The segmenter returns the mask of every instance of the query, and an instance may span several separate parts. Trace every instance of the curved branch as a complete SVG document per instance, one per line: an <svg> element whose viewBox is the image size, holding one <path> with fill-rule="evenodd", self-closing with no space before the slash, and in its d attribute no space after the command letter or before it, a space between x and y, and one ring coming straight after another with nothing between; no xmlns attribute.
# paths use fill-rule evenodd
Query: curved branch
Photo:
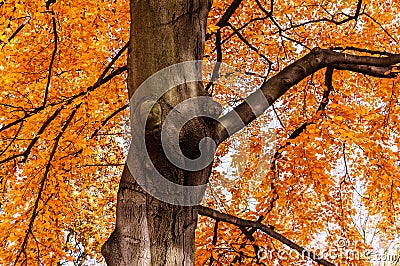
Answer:
<svg viewBox="0 0 400 266"><path fill-rule="evenodd" d="M306 55L285 68L276 75L263 83L260 88L248 96L244 101L218 120L216 125L215 142L220 143L230 136L244 127L260 115L271 105L293 86L308 76L325 67L332 67L338 69L351 71L382 78L392 78L396 76L396 72L391 72L400 61L400 54L395 54L382 57L362 56L352 55L319 48L314 48L311 52Z"/></svg>
<svg viewBox="0 0 400 266"><path fill-rule="evenodd" d="M228 214L222 213L207 207L202 206L198 206L198 214L205 216L221 221L229 223L235 225L239 227L248 227L263 231L265 233L271 237L279 241L289 247L295 250L301 254L306 256L313 260L321 265L328 266L335 266L335 264L329 262L324 259L319 258L317 255L296 244L287 238L277 232L271 227L269 227L259 222L252 221L239 218Z"/></svg>

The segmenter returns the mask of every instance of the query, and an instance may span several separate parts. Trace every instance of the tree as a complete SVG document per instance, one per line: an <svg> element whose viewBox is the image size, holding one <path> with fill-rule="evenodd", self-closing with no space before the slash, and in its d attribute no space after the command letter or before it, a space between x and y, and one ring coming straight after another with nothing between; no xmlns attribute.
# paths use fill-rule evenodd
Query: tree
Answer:
<svg viewBox="0 0 400 266"><path fill-rule="evenodd" d="M302 263L308 258L322 265L370 263L363 252L375 246L367 232L372 232L382 240L397 240L399 222L396 214L399 207L398 154L398 66L400 60L397 25L397 2L355 1L320 2L316 1L216 1L212 4L208 1L131 1L129 10L127 2L97 2L84 3L51 1L1 2L2 85L0 126L2 147L0 151L1 223L0 261L5 264L61 264L71 260L81 264L90 257L100 259L100 247L108 265L197 265L255 264L266 265ZM210 82L192 79L190 83L178 84L164 94L152 95L170 81L162 77L145 84L158 71L167 69L171 81L202 76L201 63L179 64L183 62L204 59L219 62L212 67ZM154 179L157 173L174 184L200 188L193 194L181 193L184 188L173 185L162 187ZM169 114L187 114L202 114L183 121L172 120L170 130L162 130ZM310 251L320 248L328 250L333 248L342 255L319 258ZM183 167L204 156L213 160L199 169ZM279 122L272 143L267 123L273 114ZM356 251L365 257L343 255L345 249ZM132 135L129 141L129 117L126 110L129 105ZM214 140L219 149L215 151L212 141L200 142L207 137ZM305 257L291 255L290 249L304 253ZM231 164L232 173L224 173L223 166ZM170 159L180 152L178 159L182 166ZM244 73L239 80L232 80L239 72ZM211 189L204 191L204 185L210 181ZM169 67L178 64L178 74ZM229 70L219 63L229 63ZM261 178L254 189L255 178ZM173 147L174 137L180 142ZM264 164L270 154L270 164Z"/></svg>

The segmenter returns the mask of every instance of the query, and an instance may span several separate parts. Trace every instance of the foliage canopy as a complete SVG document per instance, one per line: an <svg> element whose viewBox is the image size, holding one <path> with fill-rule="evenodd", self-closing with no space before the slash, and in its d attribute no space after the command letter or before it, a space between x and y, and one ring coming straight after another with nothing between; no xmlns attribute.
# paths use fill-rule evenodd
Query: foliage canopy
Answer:
<svg viewBox="0 0 400 266"><path fill-rule="evenodd" d="M129 1L55 1L0 1L0 61L1 81L0 104L0 264L52 265L68 261L79 263L91 258L101 262L100 247L113 227L117 188L129 141L126 81L126 44L129 38ZM220 146L215 161L209 189L202 205L245 219L260 221L303 247L327 249L338 245L339 240L346 239L346 247L361 252L367 249L389 248L389 240L398 240L400 196L399 179L399 84L396 67L379 77L342 70L338 67L319 70L292 88L277 101L269 111ZM222 61L243 74L244 83L236 82L234 86L213 85L209 91L224 108L233 107L268 79L316 47L335 50L349 54L383 57L400 52L399 13L400 3L396 1L297 1L236 0L232 1L214 1L209 17L205 58L211 61ZM305 263L286 254L260 261L254 256L259 248L278 250L284 249L282 243L259 231L250 237L238 226L201 216L197 229L196 264L203 265L212 262L217 266L234 262L249 265L260 263L271 265L278 261L280 265L293 261ZM357 261L357 265L368 264L368 260L359 261L356 257L340 257L332 262L347 264ZM278 124L272 135L269 128L271 117L276 117ZM226 16L233 7L234 12Z"/></svg>

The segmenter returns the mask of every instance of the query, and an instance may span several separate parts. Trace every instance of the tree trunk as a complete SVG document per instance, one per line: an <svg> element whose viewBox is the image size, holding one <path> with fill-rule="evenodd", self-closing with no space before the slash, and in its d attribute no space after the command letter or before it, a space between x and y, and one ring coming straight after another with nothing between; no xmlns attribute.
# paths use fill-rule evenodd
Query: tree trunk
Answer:
<svg viewBox="0 0 400 266"><path fill-rule="evenodd" d="M211 172L211 164L201 170L191 171L183 170L169 161L163 151L159 126L171 109L184 100L201 96L209 97L200 81L177 86L161 97L153 99L153 95L146 95L138 101L143 103L150 99L157 101L156 107L151 108L152 121L147 120L144 135L139 129L142 123L141 106L130 106L133 136L132 144L128 157L131 167L125 166L120 183L117 201L116 228L102 248L102 253L109 266L142 265L194 265L194 243L197 213L194 207L169 204L150 195L148 187L144 189L139 184L146 181L151 188L151 175L154 171L149 165L153 165L162 176L177 184L186 185L197 185L206 183ZM136 97L135 92L138 87L155 72L174 64L185 61L202 59L205 36L206 21L210 5L208 0L185 1L181 0L151 0L145 1L131 0L131 27L128 62L128 85L129 97ZM206 136L212 136L212 128L208 120L200 117L192 120L183 127L179 134L180 146L184 155L195 160L200 154L197 143ZM151 162L144 159L143 152L147 152ZM145 145L136 139L145 138ZM180 193L176 191L168 191L165 193ZM212 146L206 148L212 151Z"/></svg>

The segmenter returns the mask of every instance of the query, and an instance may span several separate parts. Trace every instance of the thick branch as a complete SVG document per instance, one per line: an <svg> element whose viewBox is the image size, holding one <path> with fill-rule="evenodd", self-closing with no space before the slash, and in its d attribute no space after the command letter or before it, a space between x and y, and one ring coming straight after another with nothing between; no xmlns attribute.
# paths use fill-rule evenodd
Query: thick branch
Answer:
<svg viewBox="0 0 400 266"><path fill-rule="evenodd" d="M335 265L323 259L321 259L312 252L307 250L304 248L296 244L282 235L278 233L271 228L259 222L252 221L239 218L228 214L222 213L207 207L199 206L198 211L199 214L205 216L221 221L229 223L235 225L239 227L248 227L255 228L264 232L273 238L279 241L287 246L308 257L321 265L328 266L335 266Z"/></svg>
<svg viewBox="0 0 400 266"><path fill-rule="evenodd" d="M337 69L346 70L383 78L393 78L396 74L390 71L395 67L394 65L400 63L400 55L396 54L380 57L350 55L348 54L318 48L314 48L310 53L285 68L272 78L262 84L260 88L253 93L240 104L231 111L219 119L219 123L217 126L216 142L220 143L231 135L244 127L260 115L289 89L308 76L325 67L332 67Z"/></svg>
<svg viewBox="0 0 400 266"><path fill-rule="evenodd" d="M335 64L337 65L333 65L335 69L342 70L346 70L360 73L371 76L382 78L392 78L396 77L396 73L392 72L389 72L394 68L390 66L380 66L362 65L342 64Z"/></svg>

